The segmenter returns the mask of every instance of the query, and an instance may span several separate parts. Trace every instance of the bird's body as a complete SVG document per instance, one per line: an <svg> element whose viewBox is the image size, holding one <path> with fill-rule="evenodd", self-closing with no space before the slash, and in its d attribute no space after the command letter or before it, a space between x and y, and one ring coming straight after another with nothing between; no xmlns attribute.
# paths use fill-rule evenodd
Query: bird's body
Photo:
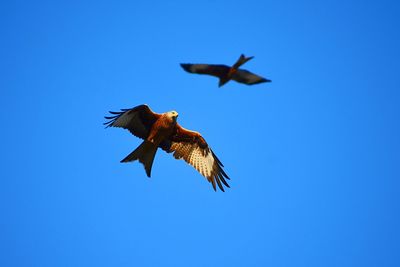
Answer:
<svg viewBox="0 0 400 267"><path fill-rule="evenodd" d="M147 176L150 178L153 161L158 148L160 148L169 153L173 152L176 159L183 159L191 165L212 183L214 190L216 189L216 184L224 192L223 184L229 187L225 179L230 179L223 170L223 165L215 155L199 132L187 130L180 126L177 122L178 112L172 111L161 114L155 113L146 105L141 105L134 108L122 110L121 112L109 112L115 116L106 117L109 121L104 124L108 127L121 127L127 129L136 136L145 140L136 149L120 162L128 162L138 160L144 165Z"/></svg>
<svg viewBox="0 0 400 267"><path fill-rule="evenodd" d="M186 71L190 73L203 74L214 76L219 79L219 88L231 80L234 80L240 83L251 85L266 82L271 82L271 81L248 71L240 68L239 67L254 57L246 57L242 54L233 66L210 64L180 64L182 68Z"/></svg>
<svg viewBox="0 0 400 267"><path fill-rule="evenodd" d="M173 133L176 126L176 119L178 115L176 111L172 111L163 114L157 119L151 128L149 135L146 140L147 140L153 143L157 146L159 146L161 142L170 138Z"/></svg>

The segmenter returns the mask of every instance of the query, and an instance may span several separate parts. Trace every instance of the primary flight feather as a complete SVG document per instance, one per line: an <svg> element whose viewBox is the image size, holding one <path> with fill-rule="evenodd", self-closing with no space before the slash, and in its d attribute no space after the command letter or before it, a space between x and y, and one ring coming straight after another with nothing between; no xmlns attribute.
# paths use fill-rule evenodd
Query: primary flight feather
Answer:
<svg viewBox="0 0 400 267"><path fill-rule="evenodd" d="M204 138L197 132L188 130L180 126L177 122L178 113L175 110L160 114L154 112L146 105L141 105L130 109L123 109L119 112L110 112L113 115L105 117L108 121L105 123L106 127L120 127L128 130L134 135L145 140L134 151L124 158L121 162L129 162L137 160L144 165L147 176L150 178L153 161L158 148L162 149L168 153L172 153L176 159L183 159L205 177L212 185L215 191L217 186L224 192L224 186L229 187L225 179L230 179L223 169L223 165L208 145Z"/></svg>

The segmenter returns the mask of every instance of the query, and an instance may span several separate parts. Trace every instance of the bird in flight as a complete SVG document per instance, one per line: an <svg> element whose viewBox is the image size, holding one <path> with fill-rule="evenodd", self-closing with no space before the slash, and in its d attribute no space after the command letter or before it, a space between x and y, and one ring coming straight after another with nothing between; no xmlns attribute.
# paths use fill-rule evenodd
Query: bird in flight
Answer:
<svg viewBox="0 0 400 267"><path fill-rule="evenodd" d="M190 73L202 74L211 75L219 78L219 88L225 84L229 81L232 80L249 85L251 85L266 82L271 82L271 80L264 78L244 69L239 69L239 67L254 57L246 57L242 54L233 66L222 65L208 64L180 64L182 68L186 71Z"/></svg>
<svg viewBox="0 0 400 267"><path fill-rule="evenodd" d="M138 147L121 161L125 163L137 160L143 164L148 177L150 178L153 161L158 148L160 148L168 153L173 153L174 159L184 159L187 163L191 165L211 183L216 192L216 184L221 191L225 191L223 185L229 188L229 186L225 179L230 179L223 169L223 165L208 145L200 133L188 130L180 126L177 122L178 113L175 110L160 114L154 112L146 105L140 105L131 109L123 109L119 112L109 112L113 115L104 117L109 120L103 124L107 127L120 127L128 130L134 135L144 140Z"/></svg>

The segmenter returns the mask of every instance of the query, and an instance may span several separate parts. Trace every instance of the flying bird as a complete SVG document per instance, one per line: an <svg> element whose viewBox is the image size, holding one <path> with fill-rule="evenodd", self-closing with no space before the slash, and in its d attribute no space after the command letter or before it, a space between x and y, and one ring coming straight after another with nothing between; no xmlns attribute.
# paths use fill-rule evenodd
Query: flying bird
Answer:
<svg viewBox="0 0 400 267"><path fill-rule="evenodd" d="M254 57L246 57L242 54L233 66L222 65L208 64L180 64L182 68L186 71L190 73L202 74L211 75L219 78L219 88L225 84L229 81L232 80L249 85L251 85L266 82L271 82L271 80L264 78L244 69L239 69L239 67Z"/></svg>
<svg viewBox="0 0 400 267"><path fill-rule="evenodd" d="M160 114L154 112L146 105L140 105L131 109L123 109L119 112L109 112L113 115L104 117L109 120L103 124L107 127L120 127L128 130L134 135L144 140L138 147L121 161L123 163L137 160L144 165L147 176L150 178L153 161L158 148L160 148L168 153L172 153L176 159L184 159L187 163L191 165L211 183L215 192L217 184L221 191L225 191L223 185L229 188L229 186L225 179L230 179L223 169L223 165L208 145L200 133L183 128L177 122L178 113L175 110Z"/></svg>

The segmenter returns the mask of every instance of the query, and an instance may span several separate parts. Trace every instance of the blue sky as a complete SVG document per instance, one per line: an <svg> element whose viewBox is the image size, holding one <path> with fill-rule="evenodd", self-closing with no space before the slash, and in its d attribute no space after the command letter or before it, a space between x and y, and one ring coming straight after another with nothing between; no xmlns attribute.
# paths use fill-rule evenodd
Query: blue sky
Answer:
<svg viewBox="0 0 400 267"><path fill-rule="evenodd" d="M400 141L399 116L400 23L398 2L394 1L144 1L9 1L0 3L1 64L0 95L2 128L0 135L2 140L0 201L1 215L0 266L399 266ZM200 131L224 164L231 179L231 188L226 193L214 192L210 184L190 166L161 151L156 156L151 179L146 177L143 167L137 163L119 164L141 141L122 129L104 129L102 124L107 111L133 107L146 102L156 113L176 109L180 114L178 121L186 128ZM233 63L241 53L256 57L244 67L274 82L250 87L232 82L219 89L215 78L188 74L179 67L179 63Z"/></svg>

